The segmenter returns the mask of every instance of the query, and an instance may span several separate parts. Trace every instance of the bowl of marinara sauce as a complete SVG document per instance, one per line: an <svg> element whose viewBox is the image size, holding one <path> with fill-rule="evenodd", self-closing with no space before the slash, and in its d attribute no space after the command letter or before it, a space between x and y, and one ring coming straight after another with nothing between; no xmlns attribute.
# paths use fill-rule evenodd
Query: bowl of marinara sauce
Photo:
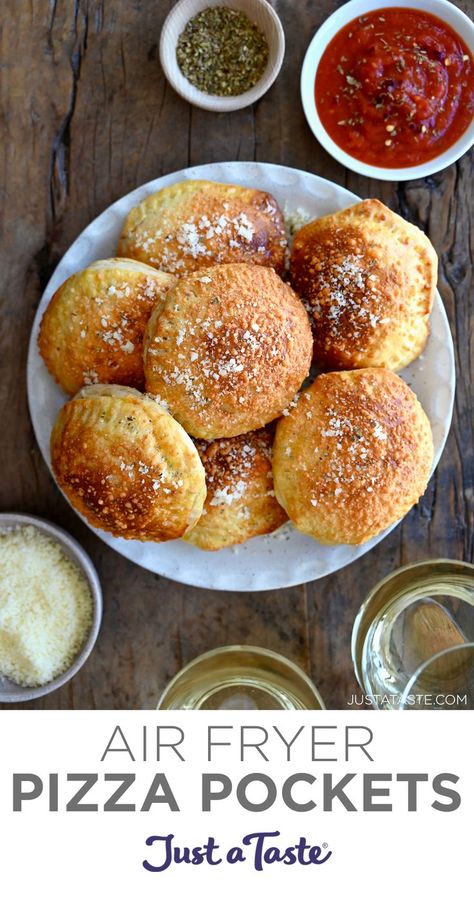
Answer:
<svg viewBox="0 0 474 897"><path fill-rule="evenodd" d="M366 176L387 180L407 180L426 176L441 170L461 157L474 143L474 24L460 9L445 0L399 0L393 3L350 0L327 19L316 33L307 50L301 74L301 95L306 118L317 139L330 154L348 168Z"/></svg>

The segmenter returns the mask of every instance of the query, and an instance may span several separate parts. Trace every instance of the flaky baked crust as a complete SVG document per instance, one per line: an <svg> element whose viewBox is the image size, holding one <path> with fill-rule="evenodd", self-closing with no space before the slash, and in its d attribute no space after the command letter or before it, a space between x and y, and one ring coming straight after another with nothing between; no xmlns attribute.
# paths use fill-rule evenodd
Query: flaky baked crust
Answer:
<svg viewBox="0 0 474 897"><path fill-rule="evenodd" d="M260 428L281 414L309 372L312 350L311 330L307 314L298 296L269 268L244 264L214 266L185 276L167 293L163 304L150 318L145 341L145 374L147 391L157 396L190 434L207 440L244 433Z"/></svg>
<svg viewBox="0 0 474 897"><path fill-rule="evenodd" d="M73 506L94 526L126 539L160 542L180 537L194 525L201 514L206 493L204 470L195 446L179 424L175 421L151 398L123 386L100 385L86 387L61 409L51 435L51 451L53 471L59 485Z"/></svg>
<svg viewBox="0 0 474 897"><path fill-rule="evenodd" d="M303 298L313 324L315 360L321 369L330 370L377 366L400 370L416 358L424 348L429 332L429 318L435 293L437 277L437 256L430 242L423 232L394 213L378 200L371 198L344 210L311 222L296 233L291 252L291 279L295 288Z"/></svg>
<svg viewBox="0 0 474 897"><path fill-rule="evenodd" d="M42 318L38 341L40 352L48 369L66 393L73 395L84 385L95 383L112 383L142 388L144 383L143 362L143 339L145 328L154 305L161 299L168 288L175 283L176 277L131 259L111 258L98 261L67 279L53 296Z"/></svg>
<svg viewBox="0 0 474 897"><path fill-rule="evenodd" d="M268 193L250 188L202 180L188 180L172 185L148 197L128 214L119 243L118 254L138 259L165 271L181 274L215 264L234 262L247 262L275 268L278 273L283 273L287 243L283 215L275 199Z"/></svg>
<svg viewBox="0 0 474 897"><path fill-rule="evenodd" d="M267 430L263 429L240 436L208 442L198 441L197 446L206 474L207 496L202 514L196 526L185 536L185 540L204 550L216 550L241 543L253 537L270 533L282 525L287 519L285 512L276 500L273 485L271 454L273 435Z"/></svg>
<svg viewBox="0 0 474 897"><path fill-rule="evenodd" d="M278 422L273 453L274 488L277 498L296 527L324 544L360 544L375 536L407 513L425 491L432 467L433 445L430 424L414 393L396 374L382 368L321 374L301 396L287 416Z"/></svg>

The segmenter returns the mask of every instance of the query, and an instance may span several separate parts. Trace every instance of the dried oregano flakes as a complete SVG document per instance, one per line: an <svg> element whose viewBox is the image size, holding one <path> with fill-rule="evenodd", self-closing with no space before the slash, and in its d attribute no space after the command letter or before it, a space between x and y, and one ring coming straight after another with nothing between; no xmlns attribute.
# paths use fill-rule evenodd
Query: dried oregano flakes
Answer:
<svg viewBox="0 0 474 897"><path fill-rule="evenodd" d="M205 9L189 20L178 40L176 54L178 64L184 76L196 87L206 93L221 96L234 96L242 94L253 87L260 79L267 65L269 52L267 40L261 31L243 12L226 7L211 7Z"/></svg>

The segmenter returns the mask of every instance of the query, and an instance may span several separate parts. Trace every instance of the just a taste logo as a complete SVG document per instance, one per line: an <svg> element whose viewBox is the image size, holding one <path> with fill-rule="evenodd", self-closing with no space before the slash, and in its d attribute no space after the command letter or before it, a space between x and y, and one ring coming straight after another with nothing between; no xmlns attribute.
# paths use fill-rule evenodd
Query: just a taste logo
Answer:
<svg viewBox="0 0 474 897"><path fill-rule="evenodd" d="M12 808L15 813L39 812L54 813L110 813L159 815L160 820L141 844L140 866L148 872L163 872L177 866L251 865L258 872L274 865L323 867L333 857L333 845L318 837L300 835L282 837L279 827L249 826L240 837L227 843L217 833L198 835L186 844L176 833L178 826L163 831L162 822L170 814L197 813L204 823L212 812L222 808L235 825L238 819L271 810L279 813L287 828L289 814L298 814L298 819L311 820L311 830L316 816L321 830L321 815L335 811L346 813L415 812L455 812L460 806L459 776L452 772L371 772L375 755L373 730L364 725L296 725L286 721L281 725L206 726L189 724L189 738L183 727L171 725L125 729L116 725L97 759L100 766L109 765L109 771L32 773L20 771L12 774ZM159 771L148 772L150 764L159 765ZM238 733L238 753L235 757L235 734ZM350 771L336 771L343 763Z"/></svg>
<svg viewBox="0 0 474 897"><path fill-rule="evenodd" d="M320 866L327 862L333 854L325 841L321 845L309 844L305 836L300 836L296 844L282 845L279 831L265 831L246 834L238 844L226 848L219 845L214 836L209 836L202 845L192 846L179 845L174 835L153 835L147 838L146 845L153 849L142 863L145 870L152 872L162 872L174 865L185 864L196 866L205 863L211 866L218 866L224 862L231 865L249 862L256 871L263 871L265 867L279 862L285 865Z"/></svg>

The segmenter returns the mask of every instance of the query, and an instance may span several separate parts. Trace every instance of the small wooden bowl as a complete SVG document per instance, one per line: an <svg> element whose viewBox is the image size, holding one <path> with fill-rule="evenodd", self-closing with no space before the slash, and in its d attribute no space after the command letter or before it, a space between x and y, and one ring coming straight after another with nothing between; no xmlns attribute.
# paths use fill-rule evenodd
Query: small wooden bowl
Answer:
<svg viewBox="0 0 474 897"><path fill-rule="evenodd" d="M263 96L273 83L279 72L283 61L285 46L284 32L279 18L267 0L179 0L168 15L163 26L160 39L160 61L166 77L176 92L190 103L204 109L216 112L228 112L247 107ZM215 6L224 6L244 12L265 36L268 44L269 54L267 66L260 80L249 90L236 96L226 97L208 94L193 86L181 72L176 59L176 48L179 37L189 20L203 10Z"/></svg>

